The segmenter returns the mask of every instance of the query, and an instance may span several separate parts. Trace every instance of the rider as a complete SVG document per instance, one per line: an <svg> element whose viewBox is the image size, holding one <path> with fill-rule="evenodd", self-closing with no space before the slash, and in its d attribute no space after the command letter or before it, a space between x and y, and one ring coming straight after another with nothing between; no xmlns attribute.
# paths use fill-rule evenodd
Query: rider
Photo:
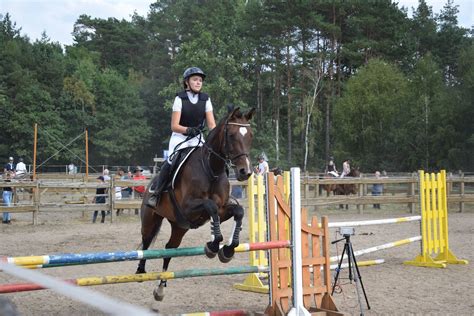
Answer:
<svg viewBox="0 0 474 316"><path fill-rule="evenodd" d="M201 92L203 83L206 76L204 72L198 67L190 67L185 70L183 74L183 82L184 90L176 94L172 109L171 126L172 134L169 143L169 157L162 165L155 190L147 201L148 206L155 207L158 205L160 197L169 176L171 163L175 149L181 149L189 147L202 146L203 142L201 131L204 126L204 120L211 131L216 125L211 101L209 97L206 93Z"/></svg>
<svg viewBox="0 0 474 316"><path fill-rule="evenodd" d="M343 170L340 177L342 178L346 176L350 173L351 169L350 164L350 159L346 159L343 163Z"/></svg>
<svg viewBox="0 0 474 316"><path fill-rule="evenodd" d="M335 177L339 177L339 175L336 169L336 166L334 162L334 157L330 156L329 159L328 166L327 164L326 171L327 173Z"/></svg>

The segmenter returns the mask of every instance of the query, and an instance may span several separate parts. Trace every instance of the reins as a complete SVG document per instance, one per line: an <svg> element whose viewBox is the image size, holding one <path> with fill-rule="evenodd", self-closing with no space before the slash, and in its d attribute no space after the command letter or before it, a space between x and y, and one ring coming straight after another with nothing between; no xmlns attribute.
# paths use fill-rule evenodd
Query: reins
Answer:
<svg viewBox="0 0 474 316"><path fill-rule="evenodd" d="M226 169L230 169L236 165L232 162L241 156L245 156L247 157L250 155L246 152L242 153L240 153L232 157L229 157L229 152L227 139L228 135L227 127L228 125L232 125L244 127L251 127L250 123L244 123L228 122L228 120L227 119L224 125L224 151L225 149L224 157L220 154L214 150L205 143L203 143L203 145L208 151L209 152L208 159L209 160L211 154L215 155L218 158L224 162ZM213 174L212 169L211 170L212 175L215 179L216 178L218 177Z"/></svg>

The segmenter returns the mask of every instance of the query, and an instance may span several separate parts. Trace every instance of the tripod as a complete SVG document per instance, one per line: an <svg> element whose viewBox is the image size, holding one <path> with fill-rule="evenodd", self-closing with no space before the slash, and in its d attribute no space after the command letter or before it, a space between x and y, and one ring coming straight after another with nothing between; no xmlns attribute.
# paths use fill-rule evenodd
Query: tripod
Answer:
<svg viewBox="0 0 474 316"><path fill-rule="evenodd" d="M353 279L355 284L360 310L360 315L363 316L364 312L362 305L360 292L359 287L359 282L367 305L367 309L370 310L370 306L368 300L357 263L354 253L352 245L350 239L351 234L343 234L344 238L337 240L332 242L332 244L345 240L344 248L339 261L338 266L336 270L336 274L332 291L331 295L335 294L334 293L335 289L339 276L343 259L344 259L344 254L347 254L349 275L349 279L352 284Z"/></svg>

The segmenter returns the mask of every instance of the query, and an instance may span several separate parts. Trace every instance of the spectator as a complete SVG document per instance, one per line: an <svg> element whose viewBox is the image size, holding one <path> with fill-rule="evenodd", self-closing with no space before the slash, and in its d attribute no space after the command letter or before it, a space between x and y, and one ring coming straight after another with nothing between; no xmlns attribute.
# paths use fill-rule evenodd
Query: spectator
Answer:
<svg viewBox="0 0 474 316"><path fill-rule="evenodd" d="M4 169L4 173L11 172L15 172L15 170L16 166L15 166L13 157L9 157L9 161L6 165L5 163Z"/></svg>
<svg viewBox="0 0 474 316"><path fill-rule="evenodd" d="M351 170L350 161L350 159L346 159L343 163L343 169L340 177L342 178L349 174Z"/></svg>
<svg viewBox="0 0 474 316"><path fill-rule="evenodd" d="M236 199L241 199L243 196L243 190L241 185L233 185L231 191L231 196Z"/></svg>
<svg viewBox="0 0 474 316"><path fill-rule="evenodd" d="M115 189L115 200L121 200L123 196L122 193L123 188L120 186L116 186ZM119 168L116 175L114 176L115 180L124 180L124 173L123 169ZM117 217L123 209L117 209L116 213Z"/></svg>
<svg viewBox="0 0 474 316"><path fill-rule="evenodd" d="M109 169L108 170L107 168L103 170L103 175L104 181L110 181L111 178L110 177L109 172L110 174Z"/></svg>
<svg viewBox="0 0 474 316"><path fill-rule="evenodd" d="M372 186L372 196L378 196L382 195L383 191L383 184L381 183L374 183ZM377 171L375 173L375 179L380 179L380 173L381 172ZM380 209L380 204L375 204L374 203L373 208Z"/></svg>
<svg viewBox="0 0 474 316"><path fill-rule="evenodd" d="M68 166L68 173L71 174L75 174L77 173L77 169L73 162L71 162Z"/></svg>
<svg viewBox="0 0 474 316"><path fill-rule="evenodd" d="M3 196L3 202L4 206L10 206L12 201L13 191L12 187L3 187L3 193L2 198ZM11 216L9 212L3 212L2 223L5 224L10 224L11 222ZM4 174L5 178L4 182L11 182L12 172L8 171Z"/></svg>
<svg viewBox="0 0 474 316"><path fill-rule="evenodd" d="M135 181L146 180L146 177L142 174L143 170L140 166L137 166L134 170L133 180ZM145 190L145 186L135 186L133 189L139 196L141 198L143 197Z"/></svg>
<svg viewBox="0 0 474 316"><path fill-rule="evenodd" d="M132 187L125 187L122 193L122 198L129 198L132 194L133 190ZM131 171L129 171L128 170L127 175L124 175L123 180L133 180L133 175Z"/></svg>
<svg viewBox="0 0 474 316"><path fill-rule="evenodd" d="M15 168L16 176L18 177L22 177L26 176L27 172L26 166L24 162L23 163L23 158L19 158L19 161Z"/></svg>
<svg viewBox="0 0 474 316"><path fill-rule="evenodd" d="M263 174L268 173L269 169L269 166L266 160L265 161L265 157L262 153L260 156L259 154L258 160L259 164L258 164L256 172L258 176L259 175Z"/></svg>
<svg viewBox="0 0 474 316"><path fill-rule="evenodd" d="M96 189L96 195L94 199L95 204L105 204L106 202L106 196L107 188L105 187L101 187ZM106 211L105 210L101 210L101 214L102 220L101 218L101 223L105 222ZM98 215L98 211L94 211L93 216L92 223L95 223ZM104 184L105 180L103 176L100 176L97 178L99 183Z"/></svg>
<svg viewBox="0 0 474 316"><path fill-rule="evenodd" d="M143 170L140 166L137 166L134 170L133 180L135 181L146 180L146 177L142 174ZM133 187L133 189L138 195L141 198L143 198L145 191L145 186L137 186ZM138 215L138 209L135 209L135 215Z"/></svg>

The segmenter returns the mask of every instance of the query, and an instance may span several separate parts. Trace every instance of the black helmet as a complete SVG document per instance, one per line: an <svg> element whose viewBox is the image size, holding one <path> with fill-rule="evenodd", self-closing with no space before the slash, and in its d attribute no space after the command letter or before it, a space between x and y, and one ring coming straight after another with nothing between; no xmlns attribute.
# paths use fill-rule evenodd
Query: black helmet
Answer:
<svg viewBox="0 0 474 316"><path fill-rule="evenodd" d="M203 79L207 76L206 75L200 68L196 67L190 67L186 69L183 74L183 80L185 81L190 77L193 75L200 75Z"/></svg>
<svg viewBox="0 0 474 316"><path fill-rule="evenodd" d="M332 157L331 155L329 158L330 161L333 161L334 159L333 155Z"/></svg>

